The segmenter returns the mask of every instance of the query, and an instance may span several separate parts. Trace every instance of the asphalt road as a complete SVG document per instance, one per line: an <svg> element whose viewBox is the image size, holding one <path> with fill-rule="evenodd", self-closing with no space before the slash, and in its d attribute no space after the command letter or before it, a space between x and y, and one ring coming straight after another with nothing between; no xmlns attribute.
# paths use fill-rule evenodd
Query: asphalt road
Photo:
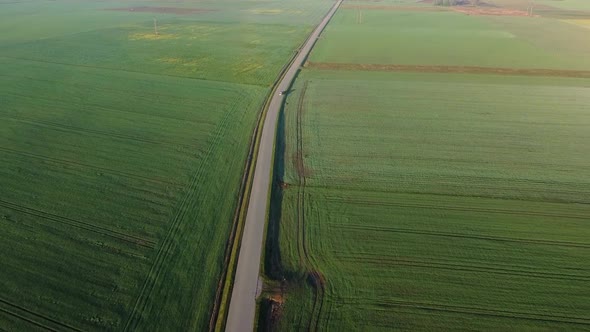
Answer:
<svg viewBox="0 0 590 332"><path fill-rule="evenodd" d="M273 155L278 115L282 105L284 96L280 96L278 92L287 90L315 43L317 39L343 0L338 0L310 36L306 43L301 48L297 56L277 86L276 93L272 96L264 123L254 174L252 186L239 255L237 267L226 325L226 332L233 332L252 331L254 327L256 300L264 232L267 214L273 164Z"/></svg>

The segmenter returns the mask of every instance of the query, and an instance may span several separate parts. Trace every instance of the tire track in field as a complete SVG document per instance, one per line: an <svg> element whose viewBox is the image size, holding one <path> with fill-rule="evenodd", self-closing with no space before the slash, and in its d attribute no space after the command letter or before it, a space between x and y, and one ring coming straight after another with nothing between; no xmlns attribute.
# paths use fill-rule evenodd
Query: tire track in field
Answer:
<svg viewBox="0 0 590 332"><path fill-rule="evenodd" d="M454 264L422 261L418 260L412 260L398 259L390 257L378 257L375 255L365 255L339 256L346 260L352 262L357 262L362 261L363 263L367 262L375 264L379 264L388 263L394 265L399 265L415 267L450 270L455 271L476 272L506 275L512 275L545 279L571 280L580 281L586 281L590 282L590 276L560 273L555 273L509 268L505 268L494 266L481 266L466 264Z"/></svg>
<svg viewBox="0 0 590 332"><path fill-rule="evenodd" d="M0 298L0 305L3 305L13 309L11 310L4 308L0 307L0 311L39 327L49 331L59 332L60 331L64 331L64 329L78 332L82 332L82 330L44 315L34 312L28 309L10 302L4 299ZM45 321L60 327L56 329L29 317L26 317L23 313ZM12 310L16 309L15 311Z"/></svg>
<svg viewBox="0 0 590 332"><path fill-rule="evenodd" d="M308 83L306 80L303 85L302 90L299 97L296 118L296 146L295 167L297 171L298 179L297 208L297 212L298 223L297 231L299 262L303 266L307 265L308 255L305 244L305 228L304 205L305 186L306 182L303 155L303 145L302 122L303 105Z"/></svg>
<svg viewBox="0 0 590 332"><path fill-rule="evenodd" d="M44 330L48 331L57 332L61 332L59 331L28 318L1 307L0 308L0 312L2 312L6 314L16 318L24 321L28 323L36 326ZM3 330L1 331L5 331L7 330Z"/></svg>
<svg viewBox="0 0 590 332"><path fill-rule="evenodd" d="M476 188L480 190L477 195L466 193L443 191L435 191L431 189L424 191L414 189L410 189L410 184L405 183L403 189L391 189L373 188L371 192L380 193L429 196L433 196L449 198L467 198L471 199L476 198L520 202L543 203L562 204L590 205L590 201L586 200L584 195L587 195L587 191L581 190L577 191L567 190L552 190L552 193L570 195L580 197L579 199L571 197L566 198L562 197L537 197L544 192L541 190L533 188L511 187L497 187L479 185L475 185L471 182L472 178L469 178L464 181L471 183L471 189ZM357 191L366 192L366 190L359 190L358 187L354 187L343 185L337 185L338 189L349 191ZM458 190L463 190L465 186L462 186L456 183L441 183L441 185ZM332 189L335 186L321 185L314 185L313 188ZM523 193L532 193L533 196L524 197L515 193L516 191ZM422 182L417 182L414 186L421 186L427 183L427 180ZM493 191L501 190L505 192L500 194L489 194ZM327 179L335 183L343 179L335 178Z"/></svg>
<svg viewBox="0 0 590 332"><path fill-rule="evenodd" d="M307 243L305 228L305 200L306 172L304 163L303 144L303 117L305 96L308 85L308 80L303 83L302 91L299 96L296 119L296 141L297 145L295 163L298 176L297 213L298 222L297 227L298 248L300 263L307 270L308 276L308 280L311 284L315 292L312 310L312 316L309 322L307 331L317 331L320 318L324 304L325 290L325 278L316 268L313 263Z"/></svg>
<svg viewBox="0 0 590 332"><path fill-rule="evenodd" d="M165 266L169 255L174 245L174 240L180 228L183 219L197 193L197 188L202 175L213 152L217 147L224 131L228 124L239 102L239 98L237 98L223 117L212 136L212 140L208 144L202 161L188 186L186 195L182 199L176 213L173 218L165 238L157 251L156 256L134 305L133 309L124 327L124 331L136 330L141 318L141 313L145 308L161 274ZM201 234L201 237L205 234Z"/></svg>
<svg viewBox="0 0 590 332"><path fill-rule="evenodd" d="M159 184L164 184L178 188L182 185L180 183L170 182L160 178L154 177L147 177L139 175L132 173L120 171L103 167L96 166L63 159L59 159L41 155L7 148L0 146L0 151L16 155L43 160L57 164L65 165L69 166L74 165L79 167L92 169L116 175L125 177Z"/></svg>
<svg viewBox="0 0 590 332"><path fill-rule="evenodd" d="M127 135L123 135L114 133L71 126L46 121L32 120L19 117L8 117L0 116L2 118L20 122L49 128L69 133L71 132L85 134L93 134L96 136L100 136L117 139L133 141L155 145L164 145L162 144L181 146L187 148L192 148L192 146L181 144L177 144L171 141L159 140L151 140Z"/></svg>
<svg viewBox="0 0 590 332"><path fill-rule="evenodd" d="M154 249L156 245L155 241L113 230L90 223L49 213L44 211L9 202L0 199L0 206L25 214L52 221L69 226L74 227L129 243L150 249Z"/></svg>
<svg viewBox="0 0 590 332"><path fill-rule="evenodd" d="M182 79L198 81L205 82L209 81L214 82L218 82L228 84L232 84L227 81L209 78L198 78L187 76L174 75L168 74L158 73L154 73L138 71L123 68L105 67L88 65L65 63L36 59L24 58L18 57L0 56L0 58L15 60L26 62L32 62L49 64L61 66L66 67L81 68L85 68L100 71L108 71L122 73L129 73L147 76L162 77L168 77L174 79ZM263 84L243 83L241 82L237 84L260 87L269 87Z"/></svg>
<svg viewBox="0 0 590 332"><path fill-rule="evenodd" d="M58 80L51 80L25 76L20 76L4 75L0 74L0 77L3 77L13 79L20 79L55 84L59 84L65 86L84 87L95 92L114 92L120 94L123 92L128 95L128 94L132 93L135 98L140 98L144 99L156 97L161 97L178 102L180 99L185 106L197 107L203 105L197 101L187 103L187 99L181 96L162 93L153 93L145 94L145 90L131 89L122 90L105 86L97 87L96 85L80 83L81 82L71 83ZM229 85L247 85L249 84L226 82L225 83ZM12 93L12 94L24 97L28 96L23 94ZM51 99L54 100L61 100L59 99ZM36 95L34 99L37 99Z"/></svg>
<svg viewBox="0 0 590 332"><path fill-rule="evenodd" d="M457 192L460 190L465 190L465 186L457 182L445 182L439 181L439 184L446 187L446 191L441 191L441 189L427 189L427 191L416 190L411 188L418 186L422 186L431 184L432 178L427 179L411 183L402 183L400 189L393 189L372 188L373 192L391 193L434 196L451 197L480 198L507 200L530 202L538 202L578 204L590 205L590 201L586 198L587 194L587 189L585 188L578 190L553 189L551 193L558 195L572 195L572 197L541 197L539 196L546 193L546 187L547 183L533 183L534 188L525 188L521 185L514 185L510 187L494 185L494 186L475 184L476 181L486 180L497 181L499 178L483 177L462 176L462 181L470 183L470 190L478 189L477 194L472 194ZM341 177L334 177L324 176L325 183L333 183L337 185L315 184L314 188L332 189L336 188L351 191L365 191L352 186L346 185ZM530 182L522 181L518 181L518 184L531 185ZM523 192L533 196L522 197ZM374 185L374 182L366 181L367 184ZM500 194L491 194L499 191L503 192ZM552 185L561 185L558 183L549 183ZM451 192L449 188L455 189Z"/></svg>
<svg viewBox="0 0 590 332"><path fill-rule="evenodd" d="M202 122L185 119L162 115L163 114L149 114L136 111L119 109L107 107L101 105L90 103L86 103L83 105L91 107L96 110L100 110L105 112L116 113L126 113L134 115L139 115L145 117L152 117L183 122L196 124L200 124ZM62 99L52 98L39 96L35 96L33 100L41 100L55 102L63 104L67 102ZM9 93L5 93L15 96L21 97L27 99L32 99L30 95L15 93L14 91Z"/></svg>
<svg viewBox="0 0 590 332"><path fill-rule="evenodd" d="M497 208L485 208L462 206L445 206L429 204L403 203L381 201L381 202L357 199L339 198L330 196L325 199L337 202L343 201L349 203L376 206L389 206L407 208L418 208L423 209L444 210L453 211L470 212L493 213L498 214L517 215L537 217L549 217L586 220L590 221L590 217L585 215L554 213L543 213L531 211L513 210Z"/></svg>
<svg viewBox="0 0 590 332"><path fill-rule="evenodd" d="M470 306L460 306L444 304L427 303L407 301L397 300L373 300L370 304L386 307L398 307L434 311L439 311L482 316L490 316L504 318L522 319L534 321L540 321L558 323L566 323L580 325L590 325L590 319L586 317L578 317L562 315L551 315L539 313L533 313L499 309L485 308Z"/></svg>
<svg viewBox="0 0 590 332"><path fill-rule="evenodd" d="M503 242L525 243L529 244L548 245L567 247L590 248L590 244L585 243L564 241L527 239L496 236L474 235L447 232L416 230L401 228L396 228L361 225L338 225L335 227L346 229L359 230L400 233L414 234L456 238L463 238L479 240L485 240ZM331 225L336 225L332 223Z"/></svg>

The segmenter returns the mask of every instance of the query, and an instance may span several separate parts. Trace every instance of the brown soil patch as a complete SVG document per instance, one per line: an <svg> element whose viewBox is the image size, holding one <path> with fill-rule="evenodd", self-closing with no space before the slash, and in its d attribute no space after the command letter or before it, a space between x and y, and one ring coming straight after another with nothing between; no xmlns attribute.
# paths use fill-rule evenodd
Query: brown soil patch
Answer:
<svg viewBox="0 0 590 332"><path fill-rule="evenodd" d="M108 8L104 10L115 11L140 12L168 14L187 15L203 13L211 11L206 9L183 8L177 7L161 7L139 6L134 7L114 8Z"/></svg>
<svg viewBox="0 0 590 332"><path fill-rule="evenodd" d="M456 4L453 6L461 6L470 5L472 4L471 0L456 0ZM436 2L433 0L419 0L418 3L430 4L434 6L441 7L446 7L448 8L452 6L445 6L437 5L433 4ZM482 1L479 5L481 6L488 5L488 3Z"/></svg>
<svg viewBox="0 0 590 332"><path fill-rule="evenodd" d="M380 10L403 11L414 11L427 12L446 11L450 10L446 7L434 6L404 6L382 5L353 5L347 4L349 5L341 5L341 8L346 9L352 9L375 10Z"/></svg>
<svg viewBox="0 0 590 332"><path fill-rule="evenodd" d="M499 8L492 8L470 7L452 7L453 11L461 13L468 15L476 15L499 16L529 16L529 14L525 11L515 9Z"/></svg>
<svg viewBox="0 0 590 332"><path fill-rule="evenodd" d="M282 304L285 302L283 297L282 292L276 292L278 293L271 294L269 297L269 299L273 302L278 304Z"/></svg>
<svg viewBox="0 0 590 332"><path fill-rule="evenodd" d="M520 76L546 76L563 77L586 78L590 78L590 70L570 70L548 69L533 69L511 68L486 67L468 66L447 66L425 65L395 65L373 64L334 63L320 63L306 62L305 67L316 69L333 70L352 70L375 71L408 72L439 73L481 74L513 75Z"/></svg>

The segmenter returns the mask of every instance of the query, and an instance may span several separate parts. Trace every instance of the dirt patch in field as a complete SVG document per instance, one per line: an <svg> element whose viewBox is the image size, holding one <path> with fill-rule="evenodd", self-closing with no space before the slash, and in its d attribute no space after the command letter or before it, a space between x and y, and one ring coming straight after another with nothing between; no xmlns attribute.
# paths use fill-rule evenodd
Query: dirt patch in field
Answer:
<svg viewBox="0 0 590 332"><path fill-rule="evenodd" d="M290 10L276 9L266 8L268 9L264 9L258 8L260 9L243 10L247 12L260 15L269 15L286 14L290 14L299 15L304 13L304 11L298 10Z"/></svg>
<svg viewBox="0 0 590 332"><path fill-rule="evenodd" d="M428 4L438 7L444 7L448 8L453 6L434 5L435 1L433 0L420 0L415 2L419 3ZM471 5L471 0L456 0L456 2L454 6L460 6ZM479 6L484 5L488 5L488 4L484 2L480 2Z"/></svg>
<svg viewBox="0 0 590 332"><path fill-rule="evenodd" d="M579 20L575 19L573 20L569 20L565 19L567 20L561 20L564 22L578 26L584 28L590 29L590 19L585 20L583 19Z"/></svg>
<svg viewBox="0 0 590 332"><path fill-rule="evenodd" d="M204 9L187 8L173 7L161 7L139 6L134 7L114 8L110 8L104 9L110 11L124 11L128 12L151 13L169 14L184 15L198 14L201 13L209 12L212 10Z"/></svg>
<svg viewBox="0 0 590 332"><path fill-rule="evenodd" d="M453 7L452 10L456 12L462 13L468 15L475 15L498 16L530 16L528 12L520 10L515 9L499 8L493 8L471 7ZM532 16L537 16L536 14Z"/></svg>
<svg viewBox="0 0 590 332"><path fill-rule="evenodd" d="M305 67L314 69L333 70L351 70L374 71L409 72L436 73L480 74L512 75L521 76L545 76L562 77L585 78L590 78L590 71L580 70L539 69L508 68L488 67L466 66L446 66L424 65L406 65L366 64L338 63L322 63L306 62Z"/></svg>
<svg viewBox="0 0 590 332"><path fill-rule="evenodd" d="M351 9L374 10L379 10L402 11L410 11L429 12L433 12L446 11L450 10L446 7L434 6L429 7L427 6L404 6L382 5L353 5L347 4L349 5L341 5L341 8L346 9Z"/></svg>

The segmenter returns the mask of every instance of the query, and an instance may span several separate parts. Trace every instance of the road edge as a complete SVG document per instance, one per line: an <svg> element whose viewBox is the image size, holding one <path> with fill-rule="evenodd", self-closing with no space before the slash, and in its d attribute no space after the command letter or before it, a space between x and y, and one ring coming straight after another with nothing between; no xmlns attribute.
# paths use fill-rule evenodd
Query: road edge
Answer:
<svg viewBox="0 0 590 332"><path fill-rule="evenodd" d="M308 43L313 34L321 24L325 17L314 27L306 38L294 51L290 59L283 66L271 86L260 109L253 132L250 138L249 152L244 165L244 172L240 186L236 208L233 219L232 227L225 251L223 270L217 287L214 305L211 311L209 325L209 332L220 332L225 328L233 286L233 280L237 269L238 255L241 244L243 230L247 213L247 209L250 198L255 167L261 139L262 135L262 129L265 123L266 117L271 100L277 90L278 85L283 79L288 70L294 63L302 47ZM341 4L337 1L328 11L327 16L335 6ZM265 233L264 238L266 238L266 224L265 227ZM268 175L272 178L273 172ZM273 148L276 143L276 139L273 144ZM273 165L274 163L274 151L273 153Z"/></svg>
<svg viewBox="0 0 590 332"><path fill-rule="evenodd" d="M278 87L282 86L280 90L285 90L292 85L320 36L339 8L344 0L337 0L334 3L298 49L292 58L283 69L272 87L269 97L265 103L264 117L259 124L263 128L257 128L256 147L256 158L253 158L250 166L250 170L254 167L254 172L249 174L249 188L245 188L249 191L247 210L251 207L251 195L254 190L253 183L257 173L257 166L260 155L260 143L265 131L265 126L269 126L271 133L272 141L270 163L270 168L268 172L266 180L268 180L267 188L264 189L266 194L265 201L258 204L260 206L264 204L264 220L262 223L262 237L259 245L262 249L267 234L266 230L268 223L268 215L270 203L270 194L273 182L274 167L276 140L276 129L278 121L277 115L281 110L285 100L284 95L278 101L281 105L270 120L268 112L272 103L278 103L274 99ZM248 210L246 212L246 220L243 220L242 228L242 234L235 247L240 251L235 266L232 266L233 274L232 280L235 282L235 276L240 268L242 243L244 235L243 232L253 221L247 222ZM236 330L235 325L233 329L227 327L232 311L231 303L236 295L233 285L231 287L231 297L227 303L229 306L226 319L222 322L226 329L230 331ZM260 249L261 253L258 255L257 274L257 279L260 280L260 268L264 251ZM254 319L254 325L247 327L241 325L237 330L241 331L250 330L256 326ZM257 317L256 304L255 300L254 316L253 319ZM293 75L285 81L287 74ZM274 122L271 120L274 116L276 118ZM296 72L290 74L293 70ZM305 50L304 54L300 53ZM266 140L268 141L268 134Z"/></svg>

